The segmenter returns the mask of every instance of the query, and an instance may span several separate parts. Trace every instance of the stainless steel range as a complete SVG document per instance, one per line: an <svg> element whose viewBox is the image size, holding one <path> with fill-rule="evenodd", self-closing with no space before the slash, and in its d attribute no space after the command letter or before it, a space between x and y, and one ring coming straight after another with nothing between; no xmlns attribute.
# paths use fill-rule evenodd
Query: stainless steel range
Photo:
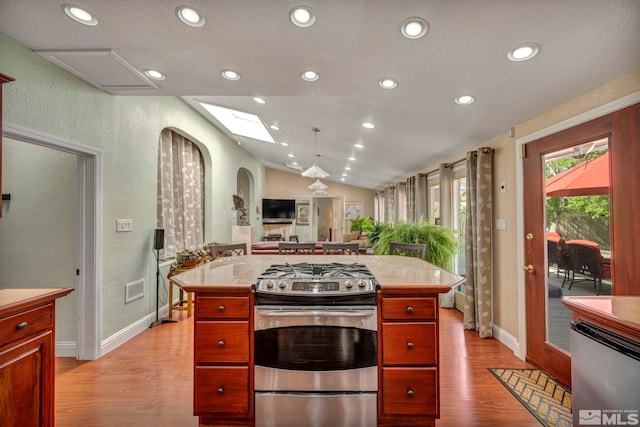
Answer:
<svg viewBox="0 0 640 427"><path fill-rule="evenodd" d="M257 427L338 427L367 427L376 425L377 411L377 320L376 291L379 283L363 263L301 263L273 265L260 276L255 285L254 331L255 345L255 415Z"/></svg>

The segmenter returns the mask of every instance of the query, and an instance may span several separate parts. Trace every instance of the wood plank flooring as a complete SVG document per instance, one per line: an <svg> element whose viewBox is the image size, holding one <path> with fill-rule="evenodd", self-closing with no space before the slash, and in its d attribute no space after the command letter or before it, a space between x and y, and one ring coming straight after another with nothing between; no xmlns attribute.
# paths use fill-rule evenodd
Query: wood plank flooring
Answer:
<svg viewBox="0 0 640 427"><path fill-rule="evenodd" d="M177 323L164 324L145 331L118 348L94 361L84 362L69 358L56 358L56 427L117 427L131 425L139 427L198 427L198 419L192 415L193 318L187 318L185 312L173 316L181 321ZM533 367L514 356L512 351L494 339L479 339L476 333L462 329L462 314L454 309L440 309L441 418L436 423L436 427L540 426L538 422L486 368L492 367L527 368Z"/></svg>

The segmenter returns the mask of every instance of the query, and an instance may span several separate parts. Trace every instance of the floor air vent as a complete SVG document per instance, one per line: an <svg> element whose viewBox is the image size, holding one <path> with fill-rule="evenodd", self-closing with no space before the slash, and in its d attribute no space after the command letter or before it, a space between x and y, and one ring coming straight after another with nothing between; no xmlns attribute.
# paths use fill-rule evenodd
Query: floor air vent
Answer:
<svg viewBox="0 0 640 427"><path fill-rule="evenodd" d="M139 280L125 285L125 303L128 303L144 296L145 292L145 282L143 278Z"/></svg>

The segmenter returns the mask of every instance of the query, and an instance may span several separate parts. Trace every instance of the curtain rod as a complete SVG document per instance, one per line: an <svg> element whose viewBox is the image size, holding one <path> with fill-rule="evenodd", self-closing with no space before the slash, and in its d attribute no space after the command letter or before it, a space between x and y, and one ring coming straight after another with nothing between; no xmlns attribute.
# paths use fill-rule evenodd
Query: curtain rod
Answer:
<svg viewBox="0 0 640 427"><path fill-rule="evenodd" d="M466 162L466 157L462 158L450 163L446 163L444 167L452 167L460 163ZM439 172L439 168L423 173L419 173L418 176L425 176L430 175L434 173ZM493 152L494 150L493 148L489 147L482 147L477 150L477 151L481 150L485 153Z"/></svg>

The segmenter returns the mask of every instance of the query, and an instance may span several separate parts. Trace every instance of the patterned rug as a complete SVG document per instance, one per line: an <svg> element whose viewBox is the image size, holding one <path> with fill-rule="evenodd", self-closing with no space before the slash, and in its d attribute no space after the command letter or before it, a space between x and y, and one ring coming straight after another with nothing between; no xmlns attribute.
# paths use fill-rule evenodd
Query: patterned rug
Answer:
<svg viewBox="0 0 640 427"><path fill-rule="evenodd" d="M572 427L572 397L569 391L543 372L537 369L508 369L488 368L494 375L545 427Z"/></svg>

